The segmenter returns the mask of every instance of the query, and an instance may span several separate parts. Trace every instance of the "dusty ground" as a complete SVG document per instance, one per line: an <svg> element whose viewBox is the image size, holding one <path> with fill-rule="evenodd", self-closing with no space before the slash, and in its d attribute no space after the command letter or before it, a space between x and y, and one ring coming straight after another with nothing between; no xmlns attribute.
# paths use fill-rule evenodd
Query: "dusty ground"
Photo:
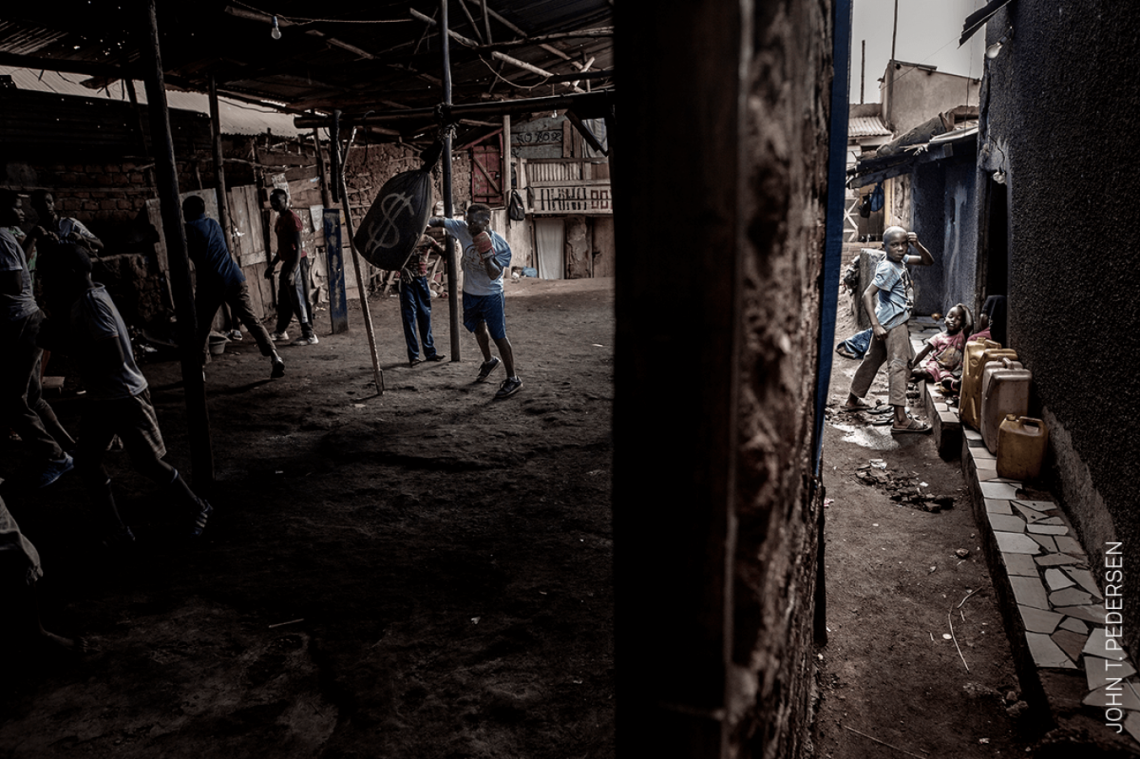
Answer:
<svg viewBox="0 0 1140 759"><path fill-rule="evenodd" d="M820 651L822 701L816 725L816 756L836 759L906 756L954 759L1026 755L1017 717L1019 688L958 462L944 462L938 457L931 435L891 436L887 428L867 423L875 417L841 411L857 362L837 356L830 389L831 415L824 436L824 482L830 502L826 511L826 559L829 641ZM916 482L921 492L953 497L953 507L932 512L892 501L883 485L867 483L859 474L875 458L887 468L866 470ZM857 331L843 300L837 325L837 337L842 340ZM867 400L887 402L886 372L882 370ZM965 559L956 554L958 548L970 551Z"/></svg>
<svg viewBox="0 0 1140 759"><path fill-rule="evenodd" d="M395 299L373 301L387 392L375 398L364 330L353 310L353 331L305 348L286 348L287 378L270 383L267 365L248 338L208 366L207 386L219 481L213 500L218 509L200 546L169 540L162 504L119 453L108 457L122 502L141 539L137 553L114 560L95 546L93 516L74 476L32 498L10 499L11 508L44 553L44 615L52 628L93 637L102 652L77 666L9 668L0 682L0 757L57 757L609 757L613 755L613 684L610 510L613 295L608 281L524 282L508 298L508 324L526 387L508 402L491 402L495 384L471 385L479 360L474 341L463 333L463 362L406 368ZM835 411L826 429L828 645L822 649L817 757L989 757L1024 753L1005 695L1018 688L957 465L940 461L928 436L895 440L863 419ZM188 450L177 364L146 364L173 464L187 469ZM953 499L953 507L933 514L893 503L884 490L856 476L871 459L883 459L893 480L906 475ZM856 363L837 357L831 401L841 403ZM435 331L441 350L450 353L445 304L437 301ZM9 475L20 459L8 445L0 470ZM78 411L73 400L54 404L70 424ZM838 335L854 331L841 310Z"/></svg>
<svg viewBox="0 0 1140 759"><path fill-rule="evenodd" d="M166 506L120 454L108 455L123 509L141 539L136 553L115 559L96 546L94 518L74 474L33 497L9 498L9 506L43 554L43 612L50 628L91 636L102 652L78 665L39 669L26 661L0 679L0 757L54 757L605 757L613 755L613 692L611 542L612 281L530 282L514 285L507 300L508 328L526 387L512 400L492 402L502 370L488 384L472 385L480 359L474 340L463 332L463 361L406 367L396 299L373 300L387 392L375 398L365 331L354 309L351 333L329 337L325 312L320 345L283 348L288 376L271 383L268 366L248 337L206 368L217 475L214 516L199 546L170 540ZM189 469L185 414L176 362L145 364L173 465ZM435 337L442 353L451 354L445 302L436 301ZM77 404L65 398L54 404L67 425L74 426ZM6 443L1 473L11 475L20 459Z"/></svg>

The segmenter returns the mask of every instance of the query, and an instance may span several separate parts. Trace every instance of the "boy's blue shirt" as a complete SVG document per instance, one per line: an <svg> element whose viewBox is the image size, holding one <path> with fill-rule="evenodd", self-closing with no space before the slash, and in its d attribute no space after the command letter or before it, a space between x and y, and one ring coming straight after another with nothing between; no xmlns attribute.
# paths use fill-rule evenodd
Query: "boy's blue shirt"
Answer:
<svg viewBox="0 0 1140 759"><path fill-rule="evenodd" d="M887 258L877 264L873 284L879 289L876 307L876 318L883 327L889 330L908 321L913 307L913 289L910 275L905 263L896 263Z"/></svg>

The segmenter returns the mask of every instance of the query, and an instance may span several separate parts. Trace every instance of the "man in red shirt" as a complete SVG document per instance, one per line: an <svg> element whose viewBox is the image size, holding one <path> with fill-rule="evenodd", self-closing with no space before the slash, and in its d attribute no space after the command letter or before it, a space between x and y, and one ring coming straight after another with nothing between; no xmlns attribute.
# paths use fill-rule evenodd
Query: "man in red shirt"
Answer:
<svg viewBox="0 0 1140 759"><path fill-rule="evenodd" d="M288 192L276 188L270 195L270 205L278 214L275 229L277 240L277 253L270 262L265 274L266 278L272 280L277 262L282 261L282 269L279 281L276 329L271 338L276 342L288 341L287 328L295 312L301 328L301 337L292 345L313 345L319 342L313 330L312 321L309 276L309 263L301 240L302 220L290 207Z"/></svg>

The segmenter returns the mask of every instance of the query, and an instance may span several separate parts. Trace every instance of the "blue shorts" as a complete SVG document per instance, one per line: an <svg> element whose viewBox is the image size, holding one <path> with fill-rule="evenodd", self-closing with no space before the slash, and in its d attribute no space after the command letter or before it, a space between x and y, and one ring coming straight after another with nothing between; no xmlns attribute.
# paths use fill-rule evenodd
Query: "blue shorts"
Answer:
<svg viewBox="0 0 1140 759"><path fill-rule="evenodd" d="M485 296L473 295L464 291L463 296L463 319L464 325L469 331L474 332L480 322L486 323L490 336L495 340L500 340L506 338L505 325L504 294L500 293Z"/></svg>

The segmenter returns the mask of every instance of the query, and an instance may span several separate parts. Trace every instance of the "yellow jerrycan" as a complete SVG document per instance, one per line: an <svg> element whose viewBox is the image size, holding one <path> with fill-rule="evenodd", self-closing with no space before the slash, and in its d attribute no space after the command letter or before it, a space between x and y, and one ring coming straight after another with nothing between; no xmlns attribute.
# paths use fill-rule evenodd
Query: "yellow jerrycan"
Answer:
<svg viewBox="0 0 1140 759"><path fill-rule="evenodd" d="M983 340L967 343L959 405L960 418L962 422L980 431L981 407L981 388L984 368L987 363L1007 358L1017 361L1017 351L1002 348L1000 344L992 341Z"/></svg>
<svg viewBox="0 0 1140 759"><path fill-rule="evenodd" d="M1048 442L1048 429L1042 420L1009 414L1001 424L998 431L997 460L997 476L1020 481L1031 480L1038 478Z"/></svg>

